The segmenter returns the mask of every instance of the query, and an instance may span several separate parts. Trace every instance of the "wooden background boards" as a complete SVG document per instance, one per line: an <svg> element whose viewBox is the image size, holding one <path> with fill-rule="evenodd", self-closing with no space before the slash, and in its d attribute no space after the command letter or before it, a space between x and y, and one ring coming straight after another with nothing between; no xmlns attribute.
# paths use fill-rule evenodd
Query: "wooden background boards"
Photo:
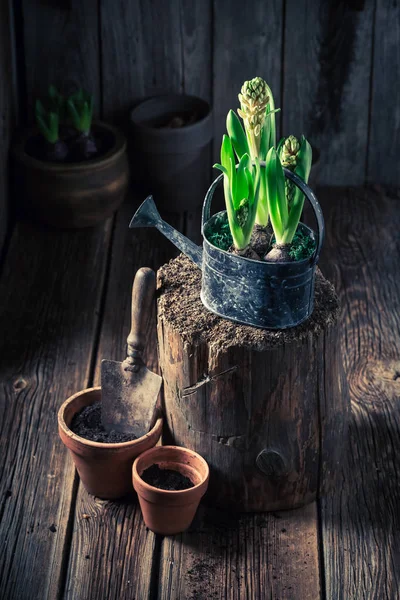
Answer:
<svg viewBox="0 0 400 600"><path fill-rule="evenodd" d="M399 97L400 55L400 0L248 0L245 5L237 0L150 0L112 0L17 0L14 20L22 121L33 119L33 106L36 96L44 93L51 82L67 91L82 85L95 95L97 115L126 125L129 108L143 96L168 92L196 94L214 104L214 159L218 156L227 111L238 106L237 95L244 80L260 75L268 81L274 93L277 106L283 109L278 119L281 135L304 133L321 152L320 184L337 185L358 185L367 180L393 185L400 184L400 170L396 167L400 135Z"/></svg>
<svg viewBox="0 0 400 600"><path fill-rule="evenodd" d="M148 600L222 599L237 600L397 600L400 587L400 488L398 484L400 468L400 290L398 272L400 214L397 198L378 189L322 189L320 195L327 223L327 238L320 266L324 274L334 282L343 303L342 346L352 400L350 444L340 475L340 485L331 496L297 511L242 516L236 519L202 509L188 533L165 539L154 535L144 527L136 501L107 502L88 496L74 473L73 464L57 435L57 410L67 396L98 381L101 357L121 359L129 326L131 282L139 266L156 267L173 255L173 247L157 232L149 230L129 231L127 225L135 207L123 206L116 218L93 230L59 233L20 223L15 227L0 279L1 314L0 421L0 597L10 600ZM157 367L154 342L147 348L150 365ZM174 223L191 237L188 224Z"/></svg>

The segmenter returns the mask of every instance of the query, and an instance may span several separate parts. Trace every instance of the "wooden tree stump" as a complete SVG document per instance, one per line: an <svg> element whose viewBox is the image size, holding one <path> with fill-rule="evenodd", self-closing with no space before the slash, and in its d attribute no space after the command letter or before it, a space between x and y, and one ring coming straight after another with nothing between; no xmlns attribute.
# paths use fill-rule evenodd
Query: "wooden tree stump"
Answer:
<svg viewBox="0 0 400 600"><path fill-rule="evenodd" d="M164 437L165 442L185 446L198 452L208 461L211 470L209 491L206 500L209 504L228 507L241 511L264 511L294 508L310 502L329 489L341 458L345 439L349 401L339 342L339 304L332 285L317 271L314 312L308 321L298 327L284 331L269 331L236 324L208 312L199 300L201 272L187 257L180 255L158 271L158 339L160 364L164 381L164 407L167 426Z"/></svg>

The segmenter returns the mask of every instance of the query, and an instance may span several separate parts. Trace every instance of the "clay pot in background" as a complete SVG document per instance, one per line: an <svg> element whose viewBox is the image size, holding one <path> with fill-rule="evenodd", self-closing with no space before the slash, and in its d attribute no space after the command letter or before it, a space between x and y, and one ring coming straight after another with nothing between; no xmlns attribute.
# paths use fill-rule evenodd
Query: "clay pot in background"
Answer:
<svg viewBox="0 0 400 600"><path fill-rule="evenodd" d="M95 387L83 390L73 395L64 402L59 411L58 416L59 434L64 444L70 451L81 480L88 492L103 499L117 499L133 491L131 473L133 460L140 454L156 445L161 435L163 420L160 416L154 426L147 434L135 440L121 443L101 443L88 440L81 437L72 432L69 427L74 416L80 409L101 400L101 387Z"/></svg>
<svg viewBox="0 0 400 600"><path fill-rule="evenodd" d="M130 115L135 176L140 175L144 193L153 195L156 203L163 211L174 212L192 211L200 206L210 183L211 173L211 141L213 136L211 107L206 101L194 96L178 95L164 95L145 100L133 108Z"/></svg>
<svg viewBox="0 0 400 600"><path fill-rule="evenodd" d="M126 152L126 140L122 133L113 126L100 122L94 122L92 130L102 141L106 149L102 155L82 162L48 162L34 157L29 151L38 135L38 128L31 128L16 139L13 145L15 192L21 204L23 212L32 219L60 229L92 227L111 216L123 202L129 182L129 165Z"/></svg>
<svg viewBox="0 0 400 600"><path fill-rule="evenodd" d="M209 468L205 460L195 452L182 447L172 446L159 446L151 449L138 456L133 465L133 485L138 495L144 521L147 527L154 532L164 535L170 535L179 533L187 529L192 522L201 499L207 490L209 478ZM144 482L141 478L142 472L156 463L161 468L175 470L186 476L195 484L193 488L177 491L167 491L152 486Z"/></svg>

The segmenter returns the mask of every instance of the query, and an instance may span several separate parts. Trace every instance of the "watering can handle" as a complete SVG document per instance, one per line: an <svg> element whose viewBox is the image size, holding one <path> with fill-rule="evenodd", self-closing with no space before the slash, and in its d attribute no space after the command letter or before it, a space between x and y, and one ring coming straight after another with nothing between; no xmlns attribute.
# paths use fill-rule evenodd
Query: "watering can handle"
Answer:
<svg viewBox="0 0 400 600"><path fill-rule="evenodd" d="M324 240L325 234L325 228L324 219L320 205L314 193L308 185L297 175L286 168L283 168L285 176L293 182L304 194L307 199L310 203L313 209L317 223L318 231L318 240L316 250L310 260L311 265L317 264ZM215 190L223 177L222 173L212 184L209 189L204 200L202 214L202 232L204 237L204 227L211 215L211 204ZM265 161L260 161L261 166L265 165Z"/></svg>

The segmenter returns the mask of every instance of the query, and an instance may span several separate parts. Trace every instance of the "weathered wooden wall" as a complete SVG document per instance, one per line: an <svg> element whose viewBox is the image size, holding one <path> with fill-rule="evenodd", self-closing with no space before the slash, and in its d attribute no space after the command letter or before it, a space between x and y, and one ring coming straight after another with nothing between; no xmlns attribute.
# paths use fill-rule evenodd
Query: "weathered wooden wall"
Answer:
<svg viewBox="0 0 400 600"><path fill-rule="evenodd" d="M12 14L8 2L5 0L0 3L0 257L2 251L8 227L9 214L8 189L9 178L8 159L8 152L12 130L14 124L15 100L13 94L13 71L12 38L13 29L11 25Z"/></svg>
<svg viewBox="0 0 400 600"><path fill-rule="evenodd" d="M318 183L334 185L362 184L367 181L400 186L400 171L397 167L397 150L400 140L400 51L400 0L248 0L246 4L225 0L131 0L13 0L16 11L15 27L18 33L18 73L21 110L27 122L33 118L32 108L35 97L45 92L50 81L67 91L83 85L96 96L96 114L126 126L129 109L141 97L162 92L184 92L200 95L213 103L215 128L214 159L218 156L227 111L238 106L237 94L244 79L260 74L270 83L282 112L278 118L281 135L304 133L321 153ZM9 136L9 83L10 75L8 16L5 2L0 9L2 53L0 59L0 112L3 116L0 126L6 143ZM1 151L0 195L4 197L5 143ZM4 228L4 207L0 212L0 242Z"/></svg>

